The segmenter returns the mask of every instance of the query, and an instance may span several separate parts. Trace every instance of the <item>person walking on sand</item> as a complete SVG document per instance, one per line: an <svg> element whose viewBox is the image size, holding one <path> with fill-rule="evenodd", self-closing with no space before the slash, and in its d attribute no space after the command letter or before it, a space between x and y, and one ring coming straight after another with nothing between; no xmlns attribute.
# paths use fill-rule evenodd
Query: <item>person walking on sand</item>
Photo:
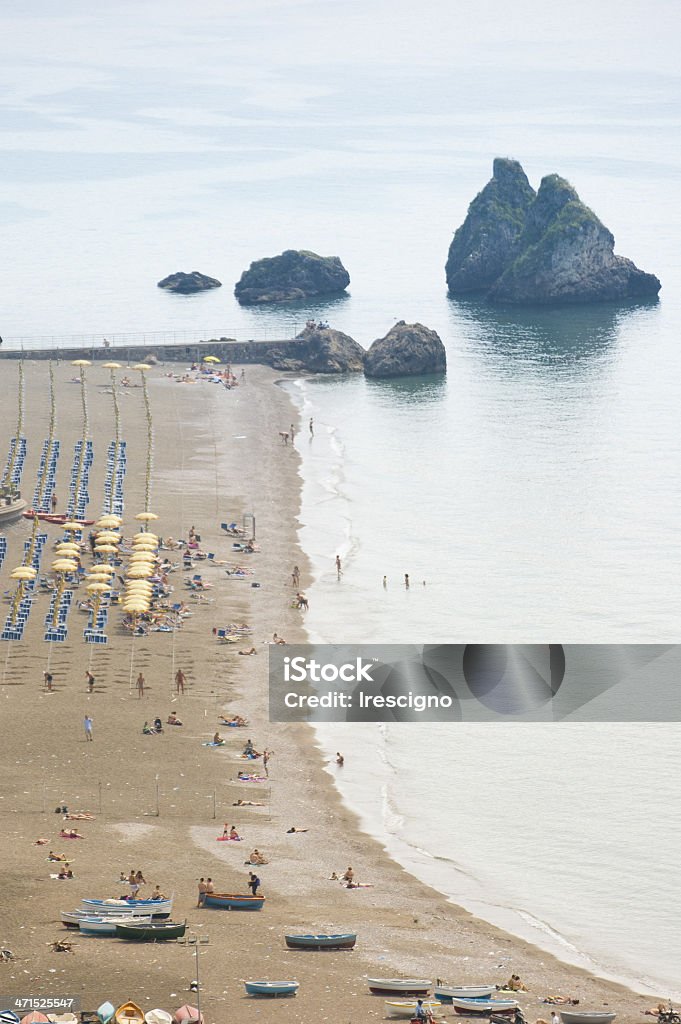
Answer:
<svg viewBox="0 0 681 1024"><path fill-rule="evenodd" d="M299 566L295 565L292 572L292 585L297 591L300 584L300 573Z"/></svg>
<svg viewBox="0 0 681 1024"><path fill-rule="evenodd" d="M198 898L197 907L203 906L205 898L206 890L206 883L203 876L201 877L198 883Z"/></svg>
<svg viewBox="0 0 681 1024"><path fill-rule="evenodd" d="M94 691L95 679L94 675L87 669L85 675L89 694Z"/></svg>
<svg viewBox="0 0 681 1024"><path fill-rule="evenodd" d="M84 720L84 728L85 732L86 742L93 742L93 719L89 715L85 715Z"/></svg>
<svg viewBox="0 0 681 1024"><path fill-rule="evenodd" d="M335 560L336 569L337 573L337 579L340 580L342 573L342 565L340 555L337 554Z"/></svg>
<svg viewBox="0 0 681 1024"><path fill-rule="evenodd" d="M58 499L56 493L53 493L51 499L51 506L53 515L56 511L58 503Z"/></svg>
<svg viewBox="0 0 681 1024"><path fill-rule="evenodd" d="M180 693L184 694L185 688L186 677L182 670L183 669L178 668L175 677L176 691L179 696Z"/></svg>
<svg viewBox="0 0 681 1024"><path fill-rule="evenodd" d="M44 671L43 675L44 679L44 683L45 687L48 692L53 692L53 678L52 674L48 671Z"/></svg>
<svg viewBox="0 0 681 1024"><path fill-rule="evenodd" d="M290 434L291 442L293 443L295 439L296 430L295 429L295 425L291 423L289 432Z"/></svg>
<svg viewBox="0 0 681 1024"><path fill-rule="evenodd" d="M257 892L259 887L261 883L259 878L254 872L249 872L249 878L248 885L251 891L253 897L257 896Z"/></svg>
<svg viewBox="0 0 681 1024"><path fill-rule="evenodd" d="M141 670L137 677L136 686L138 694L138 699L141 699L144 695L145 682L145 678Z"/></svg>
<svg viewBox="0 0 681 1024"><path fill-rule="evenodd" d="M269 772L268 768L269 762L273 752L265 749L263 751L263 768L266 776L269 777Z"/></svg>
<svg viewBox="0 0 681 1024"><path fill-rule="evenodd" d="M404 584L406 589L409 589L410 587L409 575L406 572L404 575Z"/></svg>

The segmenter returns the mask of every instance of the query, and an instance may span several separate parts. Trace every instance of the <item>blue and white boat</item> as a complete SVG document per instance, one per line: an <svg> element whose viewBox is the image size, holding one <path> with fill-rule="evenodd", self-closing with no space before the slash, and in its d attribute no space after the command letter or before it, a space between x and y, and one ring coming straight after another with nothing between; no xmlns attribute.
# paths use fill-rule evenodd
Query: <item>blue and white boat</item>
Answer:
<svg viewBox="0 0 681 1024"><path fill-rule="evenodd" d="M457 1014L464 1015L480 1015L488 1017L492 1013L510 1013L516 1009L519 1005L516 999L466 999L454 996L452 999L452 1003Z"/></svg>
<svg viewBox="0 0 681 1024"><path fill-rule="evenodd" d="M247 994L251 996L280 997L278 996L294 996L298 990L300 984L296 981L246 981L244 983Z"/></svg>
<svg viewBox="0 0 681 1024"><path fill-rule="evenodd" d="M81 900L81 909L90 915L96 915L113 914L117 916L135 915L150 916L157 918L166 918L172 913L173 897L162 900L147 899L149 900L87 899Z"/></svg>

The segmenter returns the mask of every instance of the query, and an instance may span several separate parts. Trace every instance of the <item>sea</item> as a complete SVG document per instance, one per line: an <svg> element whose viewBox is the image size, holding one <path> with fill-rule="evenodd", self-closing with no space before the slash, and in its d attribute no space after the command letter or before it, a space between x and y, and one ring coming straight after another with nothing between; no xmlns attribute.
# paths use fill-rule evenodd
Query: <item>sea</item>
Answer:
<svg viewBox="0 0 681 1024"><path fill-rule="evenodd" d="M324 320L367 346L401 319L436 329L447 349L447 377L372 383L359 376L285 382L302 415L300 540L313 568L306 625L313 640L425 643L675 643L679 622L681 323L679 10L675 1L477 0L207 0L191 8L177 0L114 0L99 6L79 0L4 0L0 12L0 221L2 225L1 337L6 348L108 340L113 347L183 338L284 339L310 319ZM681 993L681 898L679 891L681 732L677 723L502 723L319 725L320 747L345 754L343 771L329 765L343 798L404 867L472 911L567 959L661 997ZM443 269L451 237L498 155L520 159L532 183L555 171L567 178L616 236L616 250L663 280L659 303L538 310L497 309L447 298ZM340 256L352 277L347 297L260 310L239 308L232 287L250 262L290 247ZM174 270L196 270L220 278L223 288L191 297L170 295L155 284Z"/></svg>

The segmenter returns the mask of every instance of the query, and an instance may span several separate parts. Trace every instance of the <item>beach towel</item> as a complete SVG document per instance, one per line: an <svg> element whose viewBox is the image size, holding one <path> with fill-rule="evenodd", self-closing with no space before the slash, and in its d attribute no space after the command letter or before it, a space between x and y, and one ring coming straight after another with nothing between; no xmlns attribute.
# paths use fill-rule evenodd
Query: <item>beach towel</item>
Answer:
<svg viewBox="0 0 681 1024"><path fill-rule="evenodd" d="M212 741L202 742L202 746L207 747L221 747L225 745L224 741L216 743Z"/></svg>
<svg viewBox="0 0 681 1024"><path fill-rule="evenodd" d="M229 836L216 836L216 841L228 842L231 841L242 841L242 837L233 838Z"/></svg>

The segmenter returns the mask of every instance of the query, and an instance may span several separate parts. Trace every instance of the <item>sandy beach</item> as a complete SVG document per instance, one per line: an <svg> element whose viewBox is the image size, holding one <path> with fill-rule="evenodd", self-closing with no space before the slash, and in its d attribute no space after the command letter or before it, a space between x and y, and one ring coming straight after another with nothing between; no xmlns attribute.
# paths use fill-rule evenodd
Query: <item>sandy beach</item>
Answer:
<svg viewBox="0 0 681 1024"><path fill-rule="evenodd" d="M207 1024L230 1019L351 1021L384 1018L384 1000L368 993L366 976L443 978L453 984L501 983L517 972L530 990L519 997L528 1022L551 1017L544 997L559 994L579 999L581 1008L617 1011L619 1021L637 1021L654 1000L560 963L549 955L474 918L403 871L363 832L340 800L326 766L336 752L317 749L311 727L269 724L267 705L267 647L275 632L289 641L305 641L304 614L292 607L291 568L300 566L303 591L308 579L305 558L297 544L300 485L298 452L279 438L298 414L270 369L248 366L243 383L231 390L207 382L177 383L161 365L148 373L154 436L151 503L159 536L185 538L192 525L217 562L247 561L254 574L240 580L227 577L222 565L202 563L197 570L211 586L202 600L192 600L181 567L172 574L173 600L186 601L192 613L179 631L133 638L121 628L122 613L111 612L106 647L83 643L85 615L71 608L67 643L49 646L42 638L50 596L37 595L23 641L0 644L0 669L4 773L0 779L0 813L4 874L1 944L17 958L0 966L0 992L6 995L79 995L84 1011L133 999L145 1010L158 1006L170 1010L195 999L188 987L195 974L193 950L182 944L135 944L65 932L58 914L85 899L120 895L119 873L141 868L149 885L175 895L174 920L187 920L190 932L209 940L200 947L201 1003ZM123 534L139 528L133 517L145 504L146 421L141 387L119 388L122 432L129 449ZM89 512L101 512L107 447L115 432L108 371L93 365L86 371L90 435L94 443ZM54 364L60 460L56 477L60 509L65 503L74 444L82 434L81 392L70 364ZM49 418L47 362L25 363L25 430L29 447L21 490L30 501ZM245 892L249 868L243 863L256 846L270 862L256 869L267 901L261 914L239 914L197 908L197 880L210 875L217 891ZM359 940L353 952L304 953L287 950L283 935L290 931L357 931ZM4 461L14 429L19 363L2 362L0 455ZM242 979L296 978L301 987L294 1001L247 1000ZM237 557L219 524L255 514L259 553ZM239 756L249 736L258 750L273 750L268 783L238 783L237 772L261 762L243 762ZM24 519L4 530L9 549L0 573L1 591L11 590L10 569L19 564L31 524ZM94 813L95 820L75 822L84 839L60 840L61 817L53 811L62 804ZM239 645L221 645L212 632L234 622L249 624L253 632ZM142 735L143 722L175 711L185 724L156 736ZM50 879L49 849L69 854L75 877L68 881ZM245 716L248 728L221 728L225 747L207 748L221 714ZM348 867L371 888L347 890L328 877ZM243 842L217 843L225 822L236 825ZM73 940L73 953L54 953L49 945L59 937ZM175 694L174 677L178 667L188 676L185 694ZM44 568L61 530L49 526ZM93 716L94 741L86 743L82 718ZM49 665L55 692L45 692L42 675ZM140 670L147 680L140 699L134 683ZM235 808L238 799L262 802L262 807ZM89 668L97 682L88 694L84 674ZM257 655L243 658L236 650L254 645Z"/></svg>

